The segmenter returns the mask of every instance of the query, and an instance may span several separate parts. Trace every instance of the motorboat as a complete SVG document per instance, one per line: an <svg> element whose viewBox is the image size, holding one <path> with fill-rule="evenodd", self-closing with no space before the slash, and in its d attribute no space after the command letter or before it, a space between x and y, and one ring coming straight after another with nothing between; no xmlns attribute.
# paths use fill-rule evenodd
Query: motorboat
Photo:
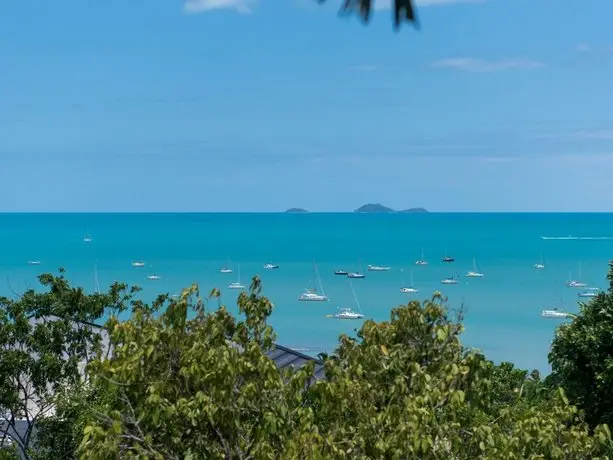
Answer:
<svg viewBox="0 0 613 460"><path fill-rule="evenodd" d="M227 267L224 267L220 269L220 273L229 274L227 273L232 273L233 271L232 269Z"/></svg>
<svg viewBox="0 0 613 460"><path fill-rule="evenodd" d="M458 284L458 282L457 278L453 277L449 277L442 280L441 283L447 285Z"/></svg>
<svg viewBox="0 0 613 460"><path fill-rule="evenodd" d="M153 275L148 275L146 278L149 280L157 280L161 279L161 277L155 274L151 274Z"/></svg>
<svg viewBox="0 0 613 460"><path fill-rule="evenodd" d="M583 291L579 293L578 292L578 297L583 298L590 298L597 297L601 291L601 289L596 287L590 287L592 288L587 288Z"/></svg>
<svg viewBox="0 0 613 460"><path fill-rule="evenodd" d="M263 268L266 269L270 270L274 269L278 269L280 265L268 263L266 264L265 264Z"/></svg>
<svg viewBox="0 0 613 460"><path fill-rule="evenodd" d="M366 277L366 275L358 272L351 272L347 274L348 279L349 278L356 279L362 279Z"/></svg>
<svg viewBox="0 0 613 460"><path fill-rule="evenodd" d="M334 273L336 275L347 276L349 273L347 271L343 270L335 270Z"/></svg>
<svg viewBox="0 0 613 460"><path fill-rule="evenodd" d="M402 287L401 289L400 287L400 292L403 293L417 293L419 292L418 289L411 287Z"/></svg>
<svg viewBox="0 0 613 460"><path fill-rule="evenodd" d="M133 261L132 264L133 267L144 267L145 265L145 263L141 261Z"/></svg>
<svg viewBox="0 0 613 460"><path fill-rule="evenodd" d="M573 315L570 314L556 309L551 309L549 310L543 310L541 314L542 317L546 318L557 319L561 319L572 318Z"/></svg>
<svg viewBox="0 0 613 460"><path fill-rule="evenodd" d="M38 260L30 260L26 263L28 263L28 265L39 265L42 263Z"/></svg>
<svg viewBox="0 0 613 460"><path fill-rule="evenodd" d="M441 258L441 261L447 263L451 263L455 261L455 258L450 256L445 256Z"/></svg>
<svg viewBox="0 0 613 460"><path fill-rule="evenodd" d="M245 286L238 281L234 282L229 283L228 288L231 289L245 289Z"/></svg>

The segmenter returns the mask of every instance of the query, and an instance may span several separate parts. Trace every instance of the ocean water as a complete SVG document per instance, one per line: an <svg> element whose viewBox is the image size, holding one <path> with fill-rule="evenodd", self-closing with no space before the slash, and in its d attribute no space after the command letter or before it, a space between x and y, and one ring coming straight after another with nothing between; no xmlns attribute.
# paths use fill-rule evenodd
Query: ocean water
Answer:
<svg viewBox="0 0 613 460"><path fill-rule="evenodd" d="M160 292L176 293L196 281L205 293L216 286L222 289L222 302L235 312L238 292L226 288L229 282L237 280L240 265L241 281L248 286L251 275L260 274L264 292L276 305L271 320L278 334L278 342L313 354L334 349L339 333L353 333L362 322L325 318L339 306L356 307L347 278L333 275L334 269L365 270L367 264L392 266L390 272L367 272L366 279L352 281L364 315L377 320L388 320L391 308L413 299L425 299L438 289L448 296L450 309L464 305L466 330L463 340L496 361L509 360L522 367L548 372L547 352L558 321L539 317L543 308L561 308L576 312L579 289L564 287L569 275L605 289L608 261L613 258L613 214L317 214L0 214L0 294L8 296L37 285L36 275L64 267L71 281L94 291L94 266L102 289L116 279L143 287L142 298L149 300ZM315 260L329 302L298 302L302 290L313 285ZM463 276L473 265L473 257L486 277L469 280ZM398 289L409 282L411 270L418 294L401 294ZM459 285L444 286L439 281L459 273ZM218 270L230 259L235 273L222 275ZM429 266L414 266L423 249ZM543 252L546 269L538 271L533 268ZM269 262L281 265L279 270L263 270L263 265ZM439 259L446 254L456 258L454 264L445 264ZM146 268L132 268L132 260L145 260ZM162 277L157 282L145 279L152 272ZM27 260L41 260L40 266L27 265ZM89 244L82 240L87 232L94 240ZM557 239L571 235L573 239Z"/></svg>

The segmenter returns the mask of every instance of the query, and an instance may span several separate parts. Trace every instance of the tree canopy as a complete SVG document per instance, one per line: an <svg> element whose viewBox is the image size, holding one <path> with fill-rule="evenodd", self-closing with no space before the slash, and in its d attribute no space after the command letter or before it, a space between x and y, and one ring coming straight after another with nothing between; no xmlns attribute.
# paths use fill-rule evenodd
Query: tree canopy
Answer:
<svg viewBox="0 0 613 460"><path fill-rule="evenodd" d="M393 0L393 23L396 30L399 30L403 22L407 22L412 23L415 27L419 27L419 22L416 13L413 0ZM345 15L355 13L366 23L370 20L374 7L374 0L343 0L340 12ZM320 3L324 3L327 0L316 0Z"/></svg>
<svg viewBox="0 0 613 460"><path fill-rule="evenodd" d="M29 291L15 300L3 299L0 321L0 373L8 385L2 388L0 403L9 421L29 415L33 441L18 438L17 447L26 458L237 459L325 458L352 459L400 458L441 459L510 459L543 458L558 459L613 458L611 435L604 418L586 419L572 387L541 380L538 372L521 370L510 363L495 364L481 354L462 345L462 313L448 311L445 298L438 292L424 302L413 301L392 310L388 322L365 321L354 337L342 335L335 351L324 357L325 379L314 379L314 363L298 368L278 368L268 355L276 336L267 322L274 305L261 294L260 278L254 277L249 291L238 295L239 318L217 304L219 290L202 298L197 285L185 290L178 299L162 295L149 305L134 299L135 290L117 283L106 293L89 295L71 285L61 276L41 275L44 293ZM36 399L52 409L32 417L23 399L23 382L36 382ZM103 329L89 325L100 318L108 318ZM123 321L117 315L129 307L132 315ZM78 362L88 362L86 373L80 372ZM0 447L0 458L13 453ZM45 321L29 322L31 315Z"/></svg>

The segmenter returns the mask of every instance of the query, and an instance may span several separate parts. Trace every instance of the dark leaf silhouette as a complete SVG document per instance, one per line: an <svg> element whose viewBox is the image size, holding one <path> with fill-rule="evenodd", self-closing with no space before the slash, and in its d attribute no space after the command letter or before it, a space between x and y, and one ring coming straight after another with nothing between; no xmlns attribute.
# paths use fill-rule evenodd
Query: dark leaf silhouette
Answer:
<svg viewBox="0 0 613 460"><path fill-rule="evenodd" d="M415 28L419 28L419 22L416 14L416 10L413 4L413 0L394 0L393 13L393 21L395 29L398 30L405 21L413 24ZM343 15L348 15L356 12L365 23L369 21L372 14L374 4L374 0L343 0L340 12ZM317 0L321 4L327 0Z"/></svg>

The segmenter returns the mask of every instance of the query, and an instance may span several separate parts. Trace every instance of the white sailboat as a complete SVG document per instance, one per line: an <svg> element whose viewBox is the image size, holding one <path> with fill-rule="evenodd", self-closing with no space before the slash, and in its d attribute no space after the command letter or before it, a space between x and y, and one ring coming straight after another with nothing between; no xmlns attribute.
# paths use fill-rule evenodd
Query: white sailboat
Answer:
<svg viewBox="0 0 613 460"><path fill-rule="evenodd" d="M240 263L237 267L238 275L237 281L229 283L228 288L231 289L245 289L245 287L242 283L241 285L240 277L241 279L240 270Z"/></svg>
<svg viewBox="0 0 613 460"><path fill-rule="evenodd" d="M83 239L84 242L92 242L93 240L93 239L89 233L90 232L86 232L86 234Z"/></svg>
<svg viewBox="0 0 613 460"><path fill-rule="evenodd" d="M473 270L468 272L465 276L467 277L474 278L480 278L484 277L484 274L479 271L476 262L476 258L473 258Z"/></svg>
<svg viewBox="0 0 613 460"><path fill-rule="evenodd" d="M535 264L534 263L534 268L538 270L539 269L544 269L545 267L544 263L543 254L542 250L541 249L540 262Z"/></svg>
<svg viewBox="0 0 613 460"><path fill-rule="evenodd" d="M233 271L231 267L230 258L228 258L228 260L227 265L223 266L220 270L220 273L229 274L227 273L232 273Z"/></svg>
<svg viewBox="0 0 613 460"><path fill-rule="evenodd" d="M403 293L411 294L412 293L417 293L419 292L418 289L414 288L413 285L413 272L411 269L410 274L410 283L408 287L404 287L400 288L400 292Z"/></svg>
<svg viewBox="0 0 613 460"><path fill-rule="evenodd" d="M363 279L367 276L366 275L359 271L355 271L353 272L349 272L347 275L348 278L357 279ZM360 262L360 266L362 266L361 260Z"/></svg>
<svg viewBox="0 0 613 460"><path fill-rule="evenodd" d="M318 271L317 266L315 262L313 262L313 266L314 272L317 282L319 289L319 294L316 288L307 288L298 298L299 301L327 301L328 299L324 292L320 277Z"/></svg>
<svg viewBox="0 0 613 460"><path fill-rule="evenodd" d="M351 281L349 281L354 300L357 306L358 312L355 311L350 308L346 307L342 308L341 307L337 308L337 312L331 315L328 315L328 317L332 317L338 319L360 319L364 318L364 314L363 314L356 294Z"/></svg>
<svg viewBox="0 0 613 460"><path fill-rule="evenodd" d="M587 284L581 281L575 280L573 280L570 271L569 274L569 281L565 282L567 287L578 288L583 288L587 286ZM581 276L581 264L579 264L579 280Z"/></svg>
<svg viewBox="0 0 613 460"><path fill-rule="evenodd" d="M143 267L145 266L145 262L141 261L133 261L132 263L132 267L136 267L138 268Z"/></svg>
<svg viewBox="0 0 613 460"><path fill-rule="evenodd" d="M416 265L423 266L428 265L428 261L425 259L424 254L424 250L422 245L421 252L421 257L415 263Z"/></svg>
<svg viewBox="0 0 613 460"><path fill-rule="evenodd" d="M147 278L149 280L157 280L161 279L161 276L159 276L155 274L150 274L152 275L147 275L146 279Z"/></svg>

